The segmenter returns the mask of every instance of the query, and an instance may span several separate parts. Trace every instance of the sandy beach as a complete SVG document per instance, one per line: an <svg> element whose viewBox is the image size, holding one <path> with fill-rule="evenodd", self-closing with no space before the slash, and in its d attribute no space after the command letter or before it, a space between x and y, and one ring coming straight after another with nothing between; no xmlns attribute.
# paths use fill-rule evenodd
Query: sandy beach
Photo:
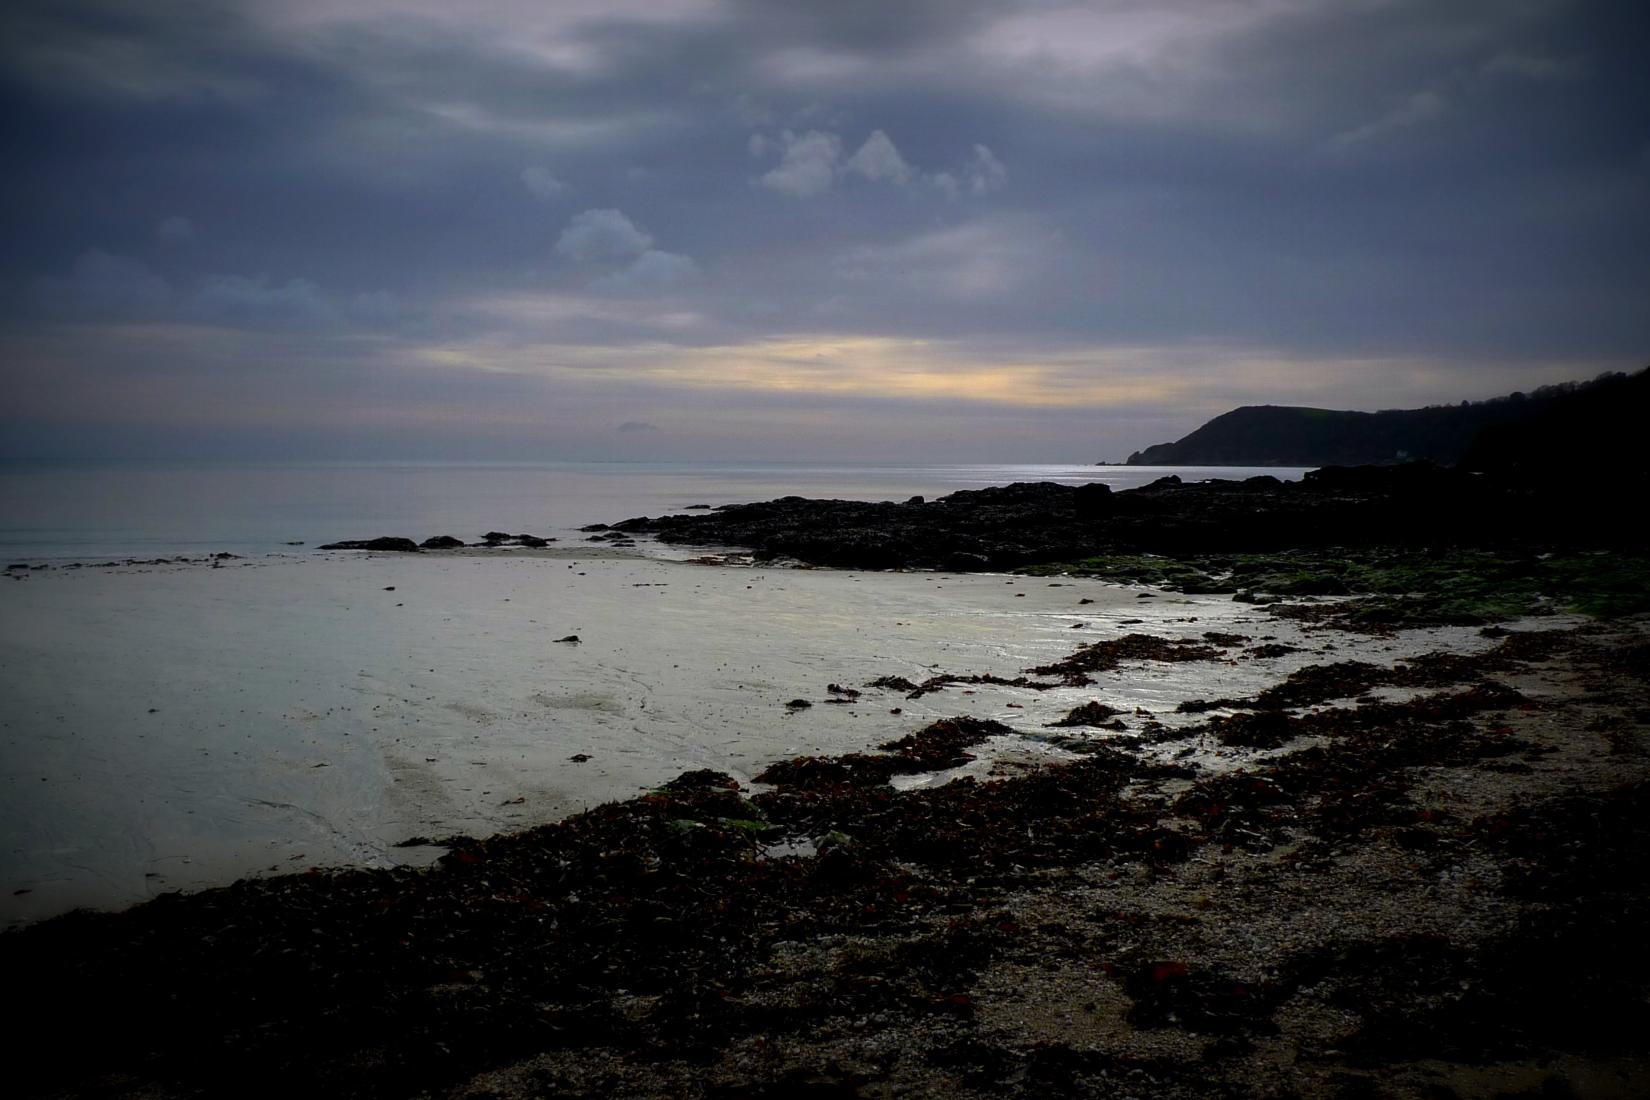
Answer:
<svg viewBox="0 0 1650 1100"><path fill-rule="evenodd" d="M1650 1073L1631 1043L1644 1021L1642 920L1648 625L1644 619L1367 633L1297 626L1245 603L1046 578L754 569L616 556L509 560L465 554L40 574L8 585L9 608L45 625L6 658L26 662L36 733L63 718L46 748L85 759L58 776L9 775L8 813L44 815L29 847L46 907L180 885L136 877L155 852L187 853L192 886L265 868L258 877L104 916L82 913L9 932L1 944L41 1036L77 1021L110 1041L75 1072L25 1075L26 1095L591 1096L955 1095L1376 1096L1640 1096ZM1011 679L1041 661L1040 683L1077 660L1092 682L1044 689L957 682L920 696L844 686L943 670ZM69 738L97 715L69 707L60 679L79 669L101 686L103 748ZM1046 724L1084 700L1113 706L1128 730L1050 729ZM142 765L154 739L177 781L160 787ZM394 837L446 829L440 848L390 849ZM1174 700L1237 695L1212 711L1175 714ZM70 807L97 827L77 833L52 808ZM133 646L119 683L99 670ZM148 641L119 624L145 609ZM1262 657L1248 651L1295 641L1302 651ZM170 740L142 722L179 721Z"/></svg>
<svg viewBox="0 0 1650 1100"><path fill-rule="evenodd" d="M1297 626L1221 597L1195 597L1077 579L716 566L593 547L406 555L316 554L198 564L39 570L0 589L0 666L8 681L0 803L7 839L0 884L9 921L35 919L82 905L107 907L259 873L428 861L437 850L392 847L412 836L480 835L533 825L653 787L687 769L715 768L745 781L778 758L856 751L954 713L1004 721L1027 735L993 741L972 770L982 775L997 758L1061 759L1046 726L1090 698L1174 727L1195 720L1174 710L1181 700L1246 695L1324 653L1389 658L1437 647L1484 648L1471 629L1449 628L1378 640L1347 634L1307 641ZM1228 662L1136 666L1090 689L961 685L913 700L880 690L845 703L825 690L832 681L857 689L884 675L920 681L939 672L1015 677L1086 642L1136 632L1199 638L1204 631L1260 633L1303 651L1263 660L1234 652Z"/></svg>

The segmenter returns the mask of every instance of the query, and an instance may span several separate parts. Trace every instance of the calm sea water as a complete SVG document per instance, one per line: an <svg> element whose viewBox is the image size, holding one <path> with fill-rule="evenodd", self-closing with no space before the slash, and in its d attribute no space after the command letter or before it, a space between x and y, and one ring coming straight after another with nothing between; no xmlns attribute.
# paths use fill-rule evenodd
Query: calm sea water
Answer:
<svg viewBox="0 0 1650 1100"><path fill-rule="evenodd" d="M584 524L681 511L691 505L736 503L788 495L874 500L929 496L1020 481L1103 482L1122 490L1173 472L1186 480L1245 477L1262 473L1296 479L1303 469L1104 467L1081 465L968 465L896 466L638 463L248 464L218 463L0 463L0 555L5 561L145 557L227 551L245 555L304 551L288 543L318 544L349 538L401 535L418 539L447 533L469 540L492 529L563 536Z"/></svg>

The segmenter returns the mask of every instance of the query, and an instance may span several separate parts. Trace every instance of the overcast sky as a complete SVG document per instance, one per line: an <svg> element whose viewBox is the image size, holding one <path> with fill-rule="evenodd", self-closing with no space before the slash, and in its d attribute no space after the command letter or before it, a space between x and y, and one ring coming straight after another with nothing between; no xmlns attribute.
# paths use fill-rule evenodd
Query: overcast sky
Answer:
<svg viewBox="0 0 1650 1100"><path fill-rule="evenodd" d="M0 10L0 455L1096 461L1175 437L1238 403L1375 409L1470 399L1650 363L1650 4L1608 0L1116 0L468 0L9 0Z"/></svg>

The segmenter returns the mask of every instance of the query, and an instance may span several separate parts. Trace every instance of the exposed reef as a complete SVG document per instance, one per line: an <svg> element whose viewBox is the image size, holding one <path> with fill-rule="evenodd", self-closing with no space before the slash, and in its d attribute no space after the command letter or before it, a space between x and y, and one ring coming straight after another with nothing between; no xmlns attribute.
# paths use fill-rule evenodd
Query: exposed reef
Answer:
<svg viewBox="0 0 1650 1100"><path fill-rule="evenodd" d="M762 559L790 558L818 565L865 568L925 568L952 571L1002 570L1087 559L1098 555L1256 553L1348 547L1476 547L1496 549L1643 545L1643 535L1627 501L1632 485L1604 481L1560 489L1421 464L1392 467L1324 468L1291 483L1266 476L1185 484L1172 475L1142 487L1113 492L1104 484L1027 483L958 492L931 501L867 502L789 497L758 503L723 506L705 514L631 518L611 526L617 532L653 535L664 542L749 547Z"/></svg>
<svg viewBox="0 0 1650 1100"><path fill-rule="evenodd" d="M512 534L501 531L488 531L477 542L467 543L452 535L433 536L420 542L405 537L387 536L365 539L340 541L319 546L319 550L361 550L383 552L416 553L427 550L444 550L471 547L497 548L513 546L540 548L558 540L553 537L543 537L530 534Z"/></svg>

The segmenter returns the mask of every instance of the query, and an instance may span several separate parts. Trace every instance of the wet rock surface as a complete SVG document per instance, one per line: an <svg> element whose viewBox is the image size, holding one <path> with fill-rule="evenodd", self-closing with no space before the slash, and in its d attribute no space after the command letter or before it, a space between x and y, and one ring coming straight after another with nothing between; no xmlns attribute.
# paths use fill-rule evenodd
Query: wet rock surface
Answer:
<svg viewBox="0 0 1650 1100"><path fill-rule="evenodd" d="M716 771L690 771L651 793L520 834L440 840L447 853L431 870L311 871L159 900L118 915L77 913L0 937L13 1000L29 1009L11 1029L18 1050L40 1050L67 1034L97 1035L69 1064L15 1063L12 1085L21 1095L633 1096L1497 1096L1643 1093L1650 984L1646 844L1650 842L1650 625L1638 622L1560 632L1513 631L1482 656L1302 670L1238 708L1153 746L1095 747L1075 762L897 792L889 778L956 767L979 742L1015 731L968 717L936 722L869 752L775 763L754 793ZM1254 755L1211 773L1183 751L1207 742ZM1418 693L1404 702L1367 698L1370 685L1404 683ZM1156 638L1167 653L1209 644Z"/></svg>

